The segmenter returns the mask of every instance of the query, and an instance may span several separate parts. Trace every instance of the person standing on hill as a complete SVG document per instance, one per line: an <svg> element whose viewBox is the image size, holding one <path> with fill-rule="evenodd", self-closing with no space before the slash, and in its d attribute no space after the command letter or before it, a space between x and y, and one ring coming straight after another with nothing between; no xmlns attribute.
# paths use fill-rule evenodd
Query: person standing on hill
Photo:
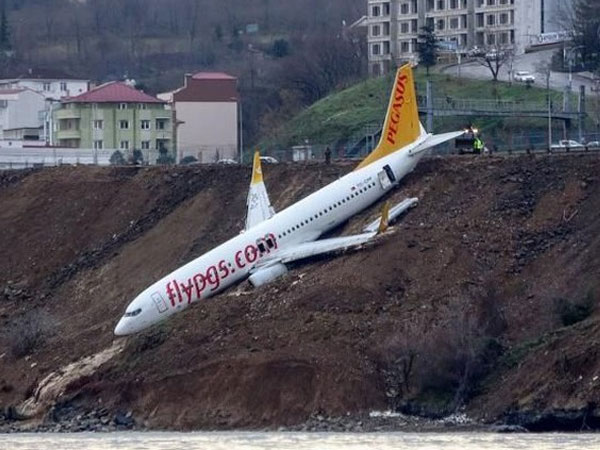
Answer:
<svg viewBox="0 0 600 450"><path fill-rule="evenodd" d="M331 162L331 151L329 145L324 152L325 160L325 161L328 166Z"/></svg>

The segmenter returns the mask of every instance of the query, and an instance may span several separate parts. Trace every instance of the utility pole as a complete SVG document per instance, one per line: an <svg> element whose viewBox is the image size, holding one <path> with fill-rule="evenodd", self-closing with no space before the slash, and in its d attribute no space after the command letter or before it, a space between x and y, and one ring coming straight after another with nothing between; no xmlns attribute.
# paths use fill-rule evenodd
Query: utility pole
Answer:
<svg viewBox="0 0 600 450"><path fill-rule="evenodd" d="M548 113L548 151L551 152L552 140L552 102L550 92L550 81L551 71L549 66L546 73L547 89Z"/></svg>

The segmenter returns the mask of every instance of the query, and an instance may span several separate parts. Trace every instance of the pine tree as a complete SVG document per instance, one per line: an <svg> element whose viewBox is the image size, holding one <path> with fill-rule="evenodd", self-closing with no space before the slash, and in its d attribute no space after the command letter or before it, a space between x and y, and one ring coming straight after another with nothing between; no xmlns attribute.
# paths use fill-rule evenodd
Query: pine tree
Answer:
<svg viewBox="0 0 600 450"><path fill-rule="evenodd" d="M429 77L429 69L437 63L438 53L438 42L432 26L427 25L421 28L421 32L418 36L418 46L419 62L426 67L427 75Z"/></svg>

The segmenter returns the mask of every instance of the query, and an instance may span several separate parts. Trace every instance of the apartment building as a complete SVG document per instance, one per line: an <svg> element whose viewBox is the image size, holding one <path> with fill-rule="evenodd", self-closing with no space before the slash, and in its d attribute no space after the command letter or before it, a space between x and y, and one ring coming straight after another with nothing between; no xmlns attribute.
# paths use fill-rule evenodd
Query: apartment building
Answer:
<svg viewBox="0 0 600 450"><path fill-rule="evenodd" d="M127 158L133 150L141 150L145 160L154 163L160 151L164 149L173 154L173 114L171 108L164 102L123 82L109 82L78 96L63 99L59 108L53 111L53 122L56 126L53 144L67 148L79 148L101 150L105 149L120 150Z"/></svg>
<svg viewBox="0 0 600 450"><path fill-rule="evenodd" d="M388 72L393 63L404 61L417 61L417 39L422 27L427 25L432 26L440 42L440 49L452 52L471 49L476 46L482 48L493 46L511 47L518 53L522 53L534 37L549 31L558 31L559 25L553 22L558 5L562 0L368 0L368 14L366 22L368 29L369 65L371 74L376 76Z"/></svg>
<svg viewBox="0 0 600 450"><path fill-rule="evenodd" d="M176 113L177 119L177 125L176 136L178 161L186 157L192 156L202 163L208 163L215 162L220 159L238 159L239 131L239 107L240 97L237 86L237 78L225 73L211 72L201 72L185 75L183 87L171 92L159 94L158 97L169 104Z"/></svg>

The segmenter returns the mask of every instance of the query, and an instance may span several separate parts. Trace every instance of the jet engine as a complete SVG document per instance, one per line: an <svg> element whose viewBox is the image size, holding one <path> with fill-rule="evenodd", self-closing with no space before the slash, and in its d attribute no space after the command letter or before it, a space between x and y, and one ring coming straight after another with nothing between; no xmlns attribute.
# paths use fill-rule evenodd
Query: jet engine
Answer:
<svg viewBox="0 0 600 450"><path fill-rule="evenodd" d="M250 283L255 287L258 287L268 283L286 274L288 271L287 267L281 263L276 263L263 268L262 268L253 273L249 278Z"/></svg>

